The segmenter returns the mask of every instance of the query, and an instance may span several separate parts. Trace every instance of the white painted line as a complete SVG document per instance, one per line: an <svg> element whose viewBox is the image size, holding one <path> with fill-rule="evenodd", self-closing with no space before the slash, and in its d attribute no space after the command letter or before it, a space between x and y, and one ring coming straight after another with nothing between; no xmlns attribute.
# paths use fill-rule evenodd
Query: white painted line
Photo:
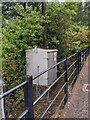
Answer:
<svg viewBox="0 0 90 120"><path fill-rule="evenodd" d="M88 86L90 86L90 84L84 84L82 89L85 93L85 91L90 92L90 90L87 89Z"/></svg>

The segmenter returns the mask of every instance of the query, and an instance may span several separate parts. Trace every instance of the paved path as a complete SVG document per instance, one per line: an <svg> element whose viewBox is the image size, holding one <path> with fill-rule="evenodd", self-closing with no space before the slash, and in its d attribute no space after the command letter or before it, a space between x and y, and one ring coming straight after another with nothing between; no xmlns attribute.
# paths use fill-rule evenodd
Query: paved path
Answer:
<svg viewBox="0 0 90 120"><path fill-rule="evenodd" d="M90 106L89 108L90 104L90 98L89 100L90 96L90 92L86 91L85 87L85 83L87 85L89 82L90 84L90 55L87 59L87 60L84 65L84 66L81 71L75 84L70 97L69 98L67 104L66 103L65 108L62 113L61 118L90 118L90 111L89 113ZM90 86L88 88L90 91Z"/></svg>

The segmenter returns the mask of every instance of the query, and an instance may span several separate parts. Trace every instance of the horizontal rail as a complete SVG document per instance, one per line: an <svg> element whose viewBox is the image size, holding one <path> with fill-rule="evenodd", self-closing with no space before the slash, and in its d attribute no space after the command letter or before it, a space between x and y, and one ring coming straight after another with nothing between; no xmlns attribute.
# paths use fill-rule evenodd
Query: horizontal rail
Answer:
<svg viewBox="0 0 90 120"><path fill-rule="evenodd" d="M88 51L88 47L85 51L86 53Z"/></svg>
<svg viewBox="0 0 90 120"><path fill-rule="evenodd" d="M18 118L17 120L18 120L22 119L28 112L28 109L26 109Z"/></svg>
<svg viewBox="0 0 90 120"><path fill-rule="evenodd" d="M22 87L26 84L27 84L27 81L24 82L11 89L4 93L0 95L0 99L1 99L13 92Z"/></svg>
<svg viewBox="0 0 90 120"><path fill-rule="evenodd" d="M75 68L68 78L68 81L70 79L75 72L76 70L76 68Z"/></svg>
<svg viewBox="0 0 90 120"><path fill-rule="evenodd" d="M83 49L79 52L84 52L85 49Z"/></svg>
<svg viewBox="0 0 90 120"><path fill-rule="evenodd" d="M75 61L69 66L67 70L68 70L74 65L76 65L74 64L78 61L77 60Z"/></svg>
<svg viewBox="0 0 90 120"><path fill-rule="evenodd" d="M61 88L57 94L51 102L47 108L42 115L41 118L42 119L50 108L56 99L63 89L65 87L66 83L64 83L64 84Z"/></svg>
<svg viewBox="0 0 90 120"><path fill-rule="evenodd" d="M50 118L55 118L56 115L62 104L66 96L66 94L65 94L60 103L55 112L55 114Z"/></svg>
<svg viewBox="0 0 90 120"><path fill-rule="evenodd" d="M66 71L60 75L50 86L46 89L42 95L38 98L37 99L33 104L34 106L46 93L59 81L57 80L61 80L60 79L66 72Z"/></svg>
<svg viewBox="0 0 90 120"><path fill-rule="evenodd" d="M69 59L76 55L78 53L75 53L70 56L66 58Z"/></svg>
<svg viewBox="0 0 90 120"><path fill-rule="evenodd" d="M31 79L34 80L40 76L53 68L62 63L66 60L65 59L61 61L49 68L43 71Z"/></svg>
<svg viewBox="0 0 90 120"><path fill-rule="evenodd" d="M74 76L74 77L70 85L68 90L70 91L71 87L75 80L77 76Z"/></svg>
<svg viewBox="0 0 90 120"><path fill-rule="evenodd" d="M32 95L31 93L34 93L32 92L34 91L29 88L33 87L32 85L34 85L30 82L32 82L32 80L34 80L45 73L53 68L54 68L59 65L63 63L64 63L64 68L65 66L64 72L49 86L41 95L40 97L39 95L39 98L33 102L31 102L34 107L35 103L36 105L38 101L53 87L63 76L64 74L64 80L65 80L64 83L64 84L54 97L54 98L44 112L41 116L41 119L45 116L47 112L53 104L54 102L57 98L59 94L60 94L64 87L67 87L63 90L65 90L64 96L56 110L54 115L55 117L55 115L61 106L64 100L67 102L65 99L66 99L68 91L67 83L67 80L69 80L71 78L75 71L79 73L78 71L82 70L80 69L81 67L81 62L83 62L86 58L89 53L88 49L84 49L81 51L79 51L70 56L65 59L62 60L49 68L43 71L34 77L30 79L31 81L28 82L27 80L25 81L13 88L0 95L0 99L1 99L13 92L22 87L24 86L27 87L23 89L27 91L23 94L25 95L27 95L25 94L30 95L28 96ZM26 109L18 118L18 120L22 119L25 115L25 118L27 118L27 116L31 117L33 112L33 106L32 108L31 110L30 101L33 101L32 97L24 97L24 100L27 100L27 98L30 98L28 104L25 105ZM74 58L78 60L74 61L68 68L68 64L67 60L68 60L73 57L74 57L76 57ZM76 67L70 75L68 78L68 73L69 69L75 64L75 68ZM74 76L75 77L71 79L73 79L70 85L69 89L69 91L71 87L75 80L77 76L78 75ZM30 91L30 94L27 93L29 92L29 89ZM77 55L77 56L74 55L78 54ZM77 68L78 66L78 70ZM31 85L31 87L29 86ZM25 86L26 85L28 86ZM26 102L27 104L27 101Z"/></svg>

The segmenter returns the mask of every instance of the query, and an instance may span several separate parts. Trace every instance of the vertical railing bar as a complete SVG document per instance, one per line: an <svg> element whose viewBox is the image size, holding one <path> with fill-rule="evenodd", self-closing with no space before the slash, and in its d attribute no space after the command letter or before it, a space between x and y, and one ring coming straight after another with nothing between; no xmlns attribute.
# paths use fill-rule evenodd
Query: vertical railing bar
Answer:
<svg viewBox="0 0 90 120"><path fill-rule="evenodd" d="M33 82L32 84L33 80L32 82L32 76L27 75L27 76L24 77L24 81L27 81L27 83L24 87L24 100L25 106L25 110L28 109L28 113L25 115L25 119L27 120L28 119L33 119L34 118L33 111Z"/></svg>
<svg viewBox="0 0 90 120"><path fill-rule="evenodd" d="M85 60L85 53L86 49L84 47L84 62Z"/></svg>
<svg viewBox="0 0 90 120"><path fill-rule="evenodd" d="M83 67L85 59L85 49L83 49L83 63L82 67Z"/></svg>
<svg viewBox="0 0 90 120"><path fill-rule="evenodd" d="M75 65L76 70L75 73L77 79L78 71L78 67L77 69L78 65L78 51L75 55L75 62L76 60Z"/></svg>
<svg viewBox="0 0 90 120"><path fill-rule="evenodd" d="M78 50L77 55L78 53L78 59L77 57L78 60L78 64L77 62L78 66L78 75L79 73L79 63L80 59L79 61L80 52Z"/></svg>
<svg viewBox="0 0 90 120"><path fill-rule="evenodd" d="M80 59L79 64L79 71L81 71L81 51L78 53L80 53L79 56L79 61Z"/></svg>
<svg viewBox="0 0 90 120"><path fill-rule="evenodd" d="M84 53L83 51L85 50L82 50L81 53L81 68L83 67L83 63Z"/></svg>
<svg viewBox="0 0 90 120"><path fill-rule="evenodd" d="M85 60L86 62L86 57L87 49L85 49Z"/></svg>
<svg viewBox="0 0 90 120"><path fill-rule="evenodd" d="M68 83L67 78L68 80L67 76L68 78L67 73L67 57L64 62L64 71L66 71L64 75L64 83L66 83L65 87L64 88L64 94L66 94L66 96L64 100L64 104L66 104L68 97Z"/></svg>

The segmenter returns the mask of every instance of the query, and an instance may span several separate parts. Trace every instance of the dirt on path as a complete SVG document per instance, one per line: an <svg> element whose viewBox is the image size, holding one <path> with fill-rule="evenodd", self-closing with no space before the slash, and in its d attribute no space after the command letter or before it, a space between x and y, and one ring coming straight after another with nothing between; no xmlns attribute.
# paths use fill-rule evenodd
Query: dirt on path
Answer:
<svg viewBox="0 0 90 120"><path fill-rule="evenodd" d="M87 91L88 88L90 91L90 86L87 86L90 80L89 75L90 77L90 54L89 56L84 64L84 66L81 71L74 86L71 94L66 105L65 106L64 111L63 109L62 115L58 115L60 114L58 113L57 117L64 118L90 118L89 116L89 112L87 111L89 111L88 107L89 105L89 101L88 103L89 99L89 96L90 92Z"/></svg>

